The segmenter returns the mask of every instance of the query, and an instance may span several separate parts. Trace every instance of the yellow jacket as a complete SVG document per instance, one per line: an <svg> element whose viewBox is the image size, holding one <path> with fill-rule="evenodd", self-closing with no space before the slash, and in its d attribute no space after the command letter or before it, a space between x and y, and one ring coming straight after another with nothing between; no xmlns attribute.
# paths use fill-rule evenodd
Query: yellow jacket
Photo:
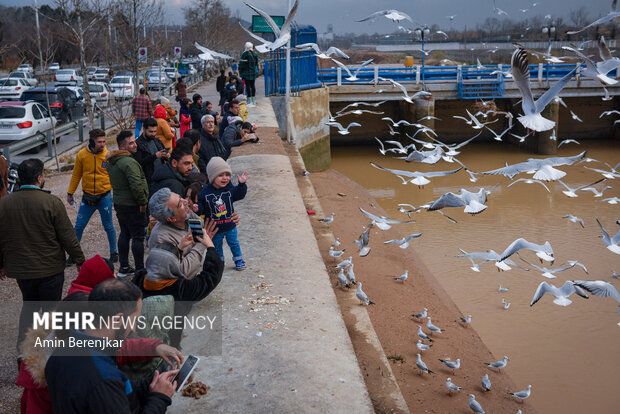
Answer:
<svg viewBox="0 0 620 414"><path fill-rule="evenodd" d="M106 147L101 153L94 154L86 147L79 151L76 157L73 171L67 194L74 194L81 180L82 183L82 190L88 194L97 195L111 191L111 186L107 168L106 156L108 151Z"/></svg>
<svg viewBox="0 0 620 414"><path fill-rule="evenodd" d="M239 116L243 119L244 122L247 122L248 112L247 107L247 103L245 102L241 102L239 106L240 108L239 112Z"/></svg>

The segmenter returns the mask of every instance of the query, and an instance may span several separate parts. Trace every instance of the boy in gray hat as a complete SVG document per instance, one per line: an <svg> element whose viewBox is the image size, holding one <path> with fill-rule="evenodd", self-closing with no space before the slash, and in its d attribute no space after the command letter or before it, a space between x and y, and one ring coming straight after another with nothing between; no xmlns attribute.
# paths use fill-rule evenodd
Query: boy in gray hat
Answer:
<svg viewBox="0 0 620 414"><path fill-rule="evenodd" d="M224 262L223 241L224 237L231 250L236 270L243 271L246 265L243 259L238 239L236 226L232 218L234 211L233 202L243 199L247 192L246 182L249 177L247 172L237 176L239 184L236 186L231 183L232 171L228 163L220 157L212 157L207 166L207 175L210 183L203 188L198 197L199 214L205 214L205 218L209 218L216 223L218 231L213 237L213 242L218 253Z"/></svg>

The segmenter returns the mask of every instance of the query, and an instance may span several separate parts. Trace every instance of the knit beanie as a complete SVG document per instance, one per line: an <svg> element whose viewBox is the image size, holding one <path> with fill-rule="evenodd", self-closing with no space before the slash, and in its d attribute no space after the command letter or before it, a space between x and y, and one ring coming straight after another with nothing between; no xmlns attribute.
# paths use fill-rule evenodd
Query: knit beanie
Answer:
<svg viewBox="0 0 620 414"><path fill-rule="evenodd" d="M161 104L164 105L170 105L170 102L168 98L162 96L160 99Z"/></svg>
<svg viewBox="0 0 620 414"><path fill-rule="evenodd" d="M230 166L225 160L220 157L212 157L209 162L207 166L207 175L210 183L212 183L214 179L222 173L227 172L232 175L232 171Z"/></svg>

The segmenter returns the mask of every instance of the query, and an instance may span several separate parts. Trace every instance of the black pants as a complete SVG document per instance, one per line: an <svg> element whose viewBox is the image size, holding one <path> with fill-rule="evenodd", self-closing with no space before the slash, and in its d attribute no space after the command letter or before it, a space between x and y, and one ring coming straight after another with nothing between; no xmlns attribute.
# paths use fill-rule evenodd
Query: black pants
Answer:
<svg viewBox="0 0 620 414"><path fill-rule="evenodd" d="M256 93L255 84L255 79L244 79L245 83L246 90L247 96L248 98L253 97L254 97Z"/></svg>
<svg viewBox="0 0 620 414"><path fill-rule="evenodd" d="M118 240L119 261L121 267L125 267L129 266L129 245L131 239L131 248L134 259L135 269L139 270L144 268L144 246L146 219L145 213L141 213L138 206L123 206L114 204L114 208L116 213L120 229Z"/></svg>
<svg viewBox="0 0 620 414"><path fill-rule="evenodd" d="M19 345L23 340L28 329L32 327L33 323L33 313L40 309L46 311L53 307L53 303L38 303L39 301L44 302L60 301L62 296L62 292L64 280L64 272L51 276L33 279L16 279L22 295L23 303L19 319L17 345L19 353Z"/></svg>

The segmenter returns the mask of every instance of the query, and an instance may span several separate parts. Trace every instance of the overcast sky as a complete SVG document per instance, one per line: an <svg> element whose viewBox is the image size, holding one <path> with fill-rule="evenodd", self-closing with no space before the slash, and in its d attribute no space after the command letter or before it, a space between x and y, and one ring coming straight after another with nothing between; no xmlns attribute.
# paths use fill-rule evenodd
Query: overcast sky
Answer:
<svg viewBox="0 0 620 414"><path fill-rule="evenodd" d="M466 25L472 27L490 17L496 16L493 12L493 0L385 0L379 1L357 0L301 0L296 19L297 23L314 25L319 33L326 31L328 24L332 24L336 33L350 32L361 33L389 33L399 25L382 18L372 23L367 22L359 23L354 22L382 8L390 8L402 11L408 14L415 20L429 25L436 24L445 29L461 29ZM551 14L553 17L562 16L568 21L568 11L587 5L591 22L610 10L611 0L496 0L497 7L507 12L512 20L530 16ZM245 0L272 15L286 15L289 0ZM184 18L182 10L183 6L191 4L193 0L164 0L167 13L166 20L170 23L182 23ZM243 4L243 0L224 0L232 12L239 10L241 17L249 22L253 11ZM0 4L9 6L34 4L34 0L0 0ZM446 15L457 15L451 23ZM540 3L535 8L530 7L534 1ZM48 0L41 0L39 4L51 2ZM531 9L524 13L518 9Z"/></svg>

